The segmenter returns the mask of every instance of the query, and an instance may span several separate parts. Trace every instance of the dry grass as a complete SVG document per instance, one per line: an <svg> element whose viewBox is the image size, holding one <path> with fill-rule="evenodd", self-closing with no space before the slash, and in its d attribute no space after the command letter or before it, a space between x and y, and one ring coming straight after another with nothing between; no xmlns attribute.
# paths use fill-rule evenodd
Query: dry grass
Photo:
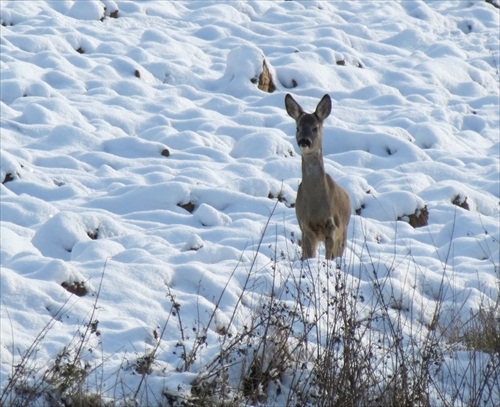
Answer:
<svg viewBox="0 0 500 407"><path fill-rule="evenodd" d="M189 336L183 320L183 311L168 288L167 293L171 306L162 329L154 332L156 346L137 358L132 370L141 377L136 388L124 390L121 395L111 399L95 382L95 370L104 369L102 365L92 366L84 361L82 350L99 346L99 329L93 312L68 345L62 349L49 366L41 368L36 362L37 350L54 324L49 323L25 352L0 395L0 404L7 406L55 405L96 406L154 403L162 405L191 407L206 406L313 406L317 407L384 406L431 406L431 400L438 400L441 406L494 406L500 399L500 320L497 308L483 305L465 322L456 319L443 326L441 301L436 301L434 312L427 325L413 326L406 308L388 300L384 293L389 288L382 283L374 267L365 263L362 270L351 270L344 264L340 266L332 262L320 262L310 267L308 263L292 263L285 254L280 254L269 267L271 286L257 299L249 295L251 286L257 277L255 267L251 267L227 328L219 329L217 343L207 343L214 336L201 335ZM166 329L179 332L179 372L190 372L196 367L196 378L182 395L164 388L162 394L151 394L146 378L155 372L155 361ZM354 274L371 272L373 298L367 304ZM200 330L208 331L224 295L224 288L205 324ZM218 352L212 360L204 360L203 350L209 345L218 347ZM244 296L254 298L254 302L242 301ZM118 376L124 372L117 372L116 383L123 382ZM95 311L99 298L97 294L94 305Z"/></svg>

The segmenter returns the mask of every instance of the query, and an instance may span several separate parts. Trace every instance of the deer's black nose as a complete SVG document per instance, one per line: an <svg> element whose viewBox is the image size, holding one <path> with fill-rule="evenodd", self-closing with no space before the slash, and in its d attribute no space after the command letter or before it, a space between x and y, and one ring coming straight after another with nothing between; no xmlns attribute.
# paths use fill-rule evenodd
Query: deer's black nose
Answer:
<svg viewBox="0 0 500 407"><path fill-rule="evenodd" d="M311 146L311 141L308 139L303 138L298 141L298 143L299 147L304 148L310 148Z"/></svg>

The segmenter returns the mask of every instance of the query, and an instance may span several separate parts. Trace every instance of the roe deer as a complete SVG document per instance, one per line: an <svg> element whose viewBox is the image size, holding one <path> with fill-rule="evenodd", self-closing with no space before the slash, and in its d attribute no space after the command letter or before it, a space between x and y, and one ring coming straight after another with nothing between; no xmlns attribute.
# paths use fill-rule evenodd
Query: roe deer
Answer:
<svg viewBox="0 0 500 407"><path fill-rule="evenodd" d="M347 234L347 228L351 213L350 200L346 191L334 182L332 178L325 172L322 152L323 122L329 115L331 111L331 100L329 95L325 95L318 104L314 113L306 113L289 93L285 98L286 111L297 123L296 139L302 154L302 180L298 189L296 203L296 215L302 234L302 260L316 257L317 248L320 241L324 241L326 252L326 259L332 259L342 256L346 244Z"/></svg>

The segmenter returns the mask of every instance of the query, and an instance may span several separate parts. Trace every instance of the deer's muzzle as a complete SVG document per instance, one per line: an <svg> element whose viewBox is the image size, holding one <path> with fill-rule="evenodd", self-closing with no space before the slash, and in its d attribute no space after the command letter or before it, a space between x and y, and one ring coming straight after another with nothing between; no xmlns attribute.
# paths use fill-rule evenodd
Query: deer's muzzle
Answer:
<svg viewBox="0 0 500 407"><path fill-rule="evenodd" d="M298 144L301 149L304 148L311 148L311 141L308 139L303 138L298 141Z"/></svg>

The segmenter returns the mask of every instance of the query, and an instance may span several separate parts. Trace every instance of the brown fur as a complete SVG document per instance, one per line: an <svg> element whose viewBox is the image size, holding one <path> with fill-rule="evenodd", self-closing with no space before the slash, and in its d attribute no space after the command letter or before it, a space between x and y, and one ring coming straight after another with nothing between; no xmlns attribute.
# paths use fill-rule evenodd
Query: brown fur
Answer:
<svg viewBox="0 0 500 407"><path fill-rule="evenodd" d="M323 122L329 115L331 111L331 98L326 94L318 104L315 112L311 114L304 111L291 95L287 94L285 100L286 112L296 121L297 127L296 139L302 153L302 181L298 189L296 204L296 214L302 234L302 260L316 257L317 247L322 240L325 245L327 259L332 259L342 256L346 245L347 235L347 228L350 218L351 210L349 197L346 191L334 182L332 178L325 172L322 151Z"/></svg>

